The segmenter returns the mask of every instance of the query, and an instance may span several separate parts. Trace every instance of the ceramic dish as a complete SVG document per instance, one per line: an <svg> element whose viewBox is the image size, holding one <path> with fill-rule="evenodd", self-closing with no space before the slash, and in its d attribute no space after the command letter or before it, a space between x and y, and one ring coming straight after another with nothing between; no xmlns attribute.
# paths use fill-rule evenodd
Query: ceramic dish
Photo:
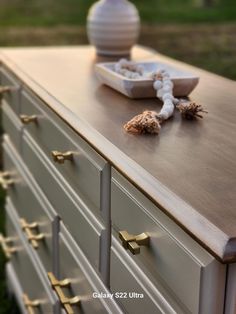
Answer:
<svg viewBox="0 0 236 314"><path fill-rule="evenodd" d="M97 63L95 68L96 73L100 81L104 84L109 86L127 96L131 98L151 98L156 97L156 92L153 87L153 81L148 78L134 79L130 79L123 76L119 74L114 71L114 67L115 63ZM200 78L190 72L180 70L174 67L164 63L159 62L140 62L138 63L144 67L144 76L154 71L157 71L162 69L167 70L174 84L174 96L179 97L184 96L188 96L197 85Z"/></svg>

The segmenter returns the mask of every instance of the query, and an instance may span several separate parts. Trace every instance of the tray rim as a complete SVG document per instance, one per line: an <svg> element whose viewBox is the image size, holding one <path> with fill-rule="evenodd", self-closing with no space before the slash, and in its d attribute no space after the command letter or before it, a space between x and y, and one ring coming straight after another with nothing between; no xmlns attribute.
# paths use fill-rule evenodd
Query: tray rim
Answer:
<svg viewBox="0 0 236 314"><path fill-rule="evenodd" d="M109 68L106 66L110 66L115 64L118 62L100 62L95 65L96 72L99 69L101 69L109 73L125 82L136 82L138 83L147 82L145 83L154 81L150 78L140 79L134 79L125 77ZM183 71L180 69L178 69L178 68L168 64L168 63L154 61L150 61L144 60L146 61L139 61L135 63L142 65L143 64L156 64L160 63L161 64L166 65L174 69L176 69L183 72L187 74L189 74L189 76L175 77L177 76L170 77L171 80L178 80L195 79L199 81L200 77L196 75L195 75L190 71Z"/></svg>

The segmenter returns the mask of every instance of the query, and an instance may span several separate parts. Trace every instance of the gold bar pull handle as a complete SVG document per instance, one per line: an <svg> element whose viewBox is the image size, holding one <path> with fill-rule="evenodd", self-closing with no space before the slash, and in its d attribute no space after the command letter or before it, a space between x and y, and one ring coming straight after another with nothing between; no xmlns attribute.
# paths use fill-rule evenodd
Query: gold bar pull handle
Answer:
<svg viewBox="0 0 236 314"><path fill-rule="evenodd" d="M69 287L70 285L70 280L68 279L60 280L62 281L57 280L53 273L49 272L48 273L48 277L50 282L53 289L56 293L58 297L61 304L65 310L67 314L73 314L75 313L72 307L74 305L79 305L80 303L80 298L81 297L77 296L70 298L66 297L63 292L62 288L65 287Z"/></svg>
<svg viewBox="0 0 236 314"><path fill-rule="evenodd" d="M62 164L67 160L72 161L73 159L73 152L69 151L63 153L63 152L56 151L52 151L51 153L54 161L60 164Z"/></svg>
<svg viewBox="0 0 236 314"><path fill-rule="evenodd" d="M7 171L3 172L0 172L0 184L5 191L9 189L8 188L14 184L14 182L11 178L10 175L11 174Z"/></svg>
<svg viewBox="0 0 236 314"><path fill-rule="evenodd" d="M40 305L40 301L38 300L33 300L33 301L29 299L28 295L24 294L23 293L23 297L22 295L23 302L27 310L28 314L35 314L35 313L34 309L39 307Z"/></svg>
<svg viewBox="0 0 236 314"><path fill-rule="evenodd" d="M13 253L15 253L17 251L16 248L12 247L10 247L10 244L14 243L12 242L14 241L10 238L5 238L1 233L0 235L0 244L5 255L7 259L10 259Z"/></svg>
<svg viewBox="0 0 236 314"><path fill-rule="evenodd" d="M4 95L3 94L8 92L11 91L12 87L10 86L0 86L0 96Z"/></svg>
<svg viewBox="0 0 236 314"><path fill-rule="evenodd" d="M33 223L29 223L23 218L20 219L20 224L22 229L25 233L29 242L30 242L34 249L38 249L39 243L38 245L38 241L43 240L45 237L45 235L41 233L37 234L32 232L33 229L35 229L35 231L38 227L38 223L34 222Z"/></svg>
<svg viewBox="0 0 236 314"><path fill-rule="evenodd" d="M122 242L123 247L127 250L128 248L132 254L135 255L140 254L140 246L149 246L150 238L148 234L146 233L142 233L138 235L134 235L130 234L126 231L120 231L119 233L119 237Z"/></svg>
<svg viewBox="0 0 236 314"><path fill-rule="evenodd" d="M22 114L21 116L20 114L20 119L22 123L26 125L32 123L32 122L36 123L37 121L37 116L35 115L26 115Z"/></svg>

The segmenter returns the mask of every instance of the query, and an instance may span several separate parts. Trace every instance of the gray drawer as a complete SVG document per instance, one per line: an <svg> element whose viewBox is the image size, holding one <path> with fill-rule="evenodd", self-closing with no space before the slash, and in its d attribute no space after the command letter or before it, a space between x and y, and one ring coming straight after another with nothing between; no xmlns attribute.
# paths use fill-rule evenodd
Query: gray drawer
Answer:
<svg viewBox="0 0 236 314"><path fill-rule="evenodd" d="M57 171L52 163L51 164L44 154L31 137L23 135L22 145L23 157L25 162L46 196L66 226L70 231L73 237L91 262L96 267L97 271L99 269L100 251L100 241L102 234L105 230L103 225L93 214L79 198L76 194L71 191L70 187L63 177L59 177Z"/></svg>
<svg viewBox="0 0 236 314"><path fill-rule="evenodd" d="M27 249L27 245L23 238L23 236L17 224L16 216L15 214L13 205L8 201L6 208L7 212L6 223L7 236L13 240L13 244L16 251L11 257L10 261L21 285L22 290L28 297L32 301L38 300L40 305L34 308L35 313L46 313L50 314L54 313L53 306L54 308L54 301L52 295L50 295L49 288L40 275L36 269L37 265L33 261L32 257Z"/></svg>
<svg viewBox="0 0 236 314"><path fill-rule="evenodd" d="M68 231L62 223L61 225L61 230L59 236L59 270L58 274L52 274L55 278L60 280L69 279L70 283L69 285L60 289L65 296L69 298L72 298L76 296L80 299L79 303L74 305L73 308L75 314L80 313L94 313L99 314L112 313L110 314L122 313L116 304L114 300L98 299L93 296L94 292L98 293L109 293L102 284L100 279L88 262L81 250L76 244Z"/></svg>
<svg viewBox="0 0 236 314"><path fill-rule="evenodd" d="M3 98L9 105L15 113L19 114L20 108L20 84L18 80L11 74L10 73L6 68L0 67L0 85L4 87L4 86L8 86L12 89L10 91L3 94Z"/></svg>
<svg viewBox="0 0 236 314"><path fill-rule="evenodd" d="M22 126L19 119L17 117L13 111L5 100L3 100L2 107L2 124L4 131L4 132L8 134L11 140L15 147L18 151L20 153L21 134Z"/></svg>
<svg viewBox="0 0 236 314"><path fill-rule="evenodd" d="M44 209L42 202L39 197L39 195L34 189L26 174L26 170L21 163L19 157L6 137L5 138L3 146L4 170L10 173L14 183L8 190L8 195L15 207L19 218L18 221L19 227L21 224L22 231L25 238L27 241L30 234L38 236L41 235L43 236L41 240L29 241L30 245L34 249L35 253L40 259L46 270L50 271L53 266L52 255L53 257L52 238L52 223L53 217L49 215L46 209ZM36 227L23 229L20 218L29 224L36 223Z"/></svg>
<svg viewBox="0 0 236 314"><path fill-rule="evenodd" d="M156 286L154 286L132 259L123 251L116 238L114 236L112 240L111 257L111 272L110 276L111 284L111 292L113 293L116 300L122 307L125 313L136 314L150 313L161 314L173 314L190 313L184 310L163 288L159 282Z"/></svg>
<svg viewBox="0 0 236 314"><path fill-rule="evenodd" d="M121 239L119 243L125 254L129 255L152 282L155 286L162 282L162 286L188 311L192 313L218 313L219 307L216 312L215 306L209 306L209 302L213 302L217 294L221 302L221 306L223 306L224 283L226 268L215 260L212 256L186 234L172 221L149 200L116 171L113 169L111 192L111 214L114 233L118 239L118 232L125 231L133 235L138 235L144 232L149 236L149 246L140 246L140 254L135 255L121 246ZM207 286L211 284L214 279L214 290L211 295L205 290ZM114 268L110 271L115 272Z"/></svg>
<svg viewBox="0 0 236 314"><path fill-rule="evenodd" d="M100 208L100 187L102 171L105 165L104 159L93 150L80 136L76 134L41 101L28 91L23 89L21 100L21 114L28 115L35 115L37 118L37 122L32 122L25 126L25 130L32 136L45 154L50 160L63 177L63 178L69 182L71 186L79 196L91 209L99 212ZM73 160L68 162L68 160L61 164L55 162L52 157L52 151L67 152L72 152L73 156Z"/></svg>

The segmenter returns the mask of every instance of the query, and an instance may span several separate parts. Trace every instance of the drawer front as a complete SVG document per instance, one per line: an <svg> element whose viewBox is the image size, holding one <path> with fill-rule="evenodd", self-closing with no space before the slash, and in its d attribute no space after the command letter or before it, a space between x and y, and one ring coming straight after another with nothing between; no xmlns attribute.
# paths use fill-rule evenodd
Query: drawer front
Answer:
<svg viewBox="0 0 236 314"><path fill-rule="evenodd" d="M49 293L49 287L46 287L46 285L36 269L31 256L29 256L29 252L26 247L27 245L24 241L20 230L14 213L14 209L10 202L9 202L6 208L7 212L6 223L7 236L13 240L13 244L16 251L12 256L10 261L13 267L21 285L22 290L28 297L32 301L38 300L40 305L34 308L35 313L46 313L50 314L53 313L53 307L54 303L52 297Z"/></svg>
<svg viewBox="0 0 236 314"><path fill-rule="evenodd" d="M39 257L46 270L50 271L52 268L52 255L53 257L52 249L52 219L44 209L42 204L36 196L37 195L27 177L25 174L25 169L19 164L19 158L10 143L6 138L3 145L4 151L4 170L10 173L14 183L8 190L8 194L17 211L19 219L18 223L20 224L20 219L24 219L25 222L29 224L35 223L38 225L32 228L24 229L22 224L22 231L25 238L27 241L31 233L34 236L42 235L42 239L34 241L29 241L31 246Z"/></svg>
<svg viewBox="0 0 236 314"><path fill-rule="evenodd" d="M111 257L111 271L110 275L111 285L111 291L119 304L121 305L125 313L130 313L141 314L146 313L167 314L174 313L178 314L185 313L190 313L182 309L178 303L174 301L174 297L171 298L169 294L164 290L161 284L154 286L132 259L123 251L116 238L114 236L112 240Z"/></svg>
<svg viewBox="0 0 236 314"><path fill-rule="evenodd" d="M97 269L99 268L100 250L100 240L102 233L106 231L103 226L83 203L78 199L76 195L70 193L69 188L62 177L60 181L55 174L56 169L48 161L35 142L31 139L29 137L23 136L23 143L22 147L24 160L31 172L37 180L38 183L52 205L64 223L70 231L75 240L82 249L90 261Z"/></svg>
<svg viewBox="0 0 236 314"><path fill-rule="evenodd" d="M78 297L80 302L73 306L74 313L89 313L104 314L108 312L105 308L103 304L100 300L93 297L93 294L95 290L92 285L94 285L96 281L93 277L97 275L90 268L89 277L86 273L86 270L89 265L80 249L76 246L66 228L62 224L59 239L59 275L61 280L69 279L70 283L67 287L62 287L61 290L64 295L69 298ZM113 313L118 313L114 311ZM59 278L55 276L57 279Z"/></svg>
<svg viewBox="0 0 236 314"><path fill-rule="evenodd" d="M9 105L12 109L12 110L18 114L19 114L20 108L20 84L5 68L1 67L0 68L0 85L4 87L4 86L8 86L12 89L11 90L3 94L3 98Z"/></svg>
<svg viewBox="0 0 236 314"><path fill-rule="evenodd" d="M200 313L201 303L205 297L202 294L202 281L208 276L207 273L211 273L211 265L216 264L220 267L220 272L224 273L226 269L196 243L177 226L125 179L117 172L113 170L111 193L111 212L113 228L117 238L120 231L126 231L130 234L134 235L138 235L145 232L149 239L149 244L145 246L140 246L140 254L134 255L128 250L123 249L137 264L156 286L161 281L163 286L168 290L192 313ZM215 277L219 276L216 272ZM122 242L120 239L120 247Z"/></svg>
<svg viewBox="0 0 236 314"><path fill-rule="evenodd" d="M105 161L84 141L79 136L74 134L57 116L38 99L28 92L24 90L22 93L21 113L25 115L35 115L37 118L37 122L30 123L25 128L35 140L63 177L63 178L69 182L71 186L85 203L88 204L91 209L99 211L100 207L100 184L102 171L105 165ZM72 152L73 157L73 161L66 160L62 165L54 161L53 160L51 151L68 152Z"/></svg>
<svg viewBox="0 0 236 314"><path fill-rule="evenodd" d="M7 103L8 102L3 101L2 108L2 123L4 131L4 132L8 134L10 138L16 149L20 152L21 134L22 127L20 122L16 115L15 115L13 111Z"/></svg>

